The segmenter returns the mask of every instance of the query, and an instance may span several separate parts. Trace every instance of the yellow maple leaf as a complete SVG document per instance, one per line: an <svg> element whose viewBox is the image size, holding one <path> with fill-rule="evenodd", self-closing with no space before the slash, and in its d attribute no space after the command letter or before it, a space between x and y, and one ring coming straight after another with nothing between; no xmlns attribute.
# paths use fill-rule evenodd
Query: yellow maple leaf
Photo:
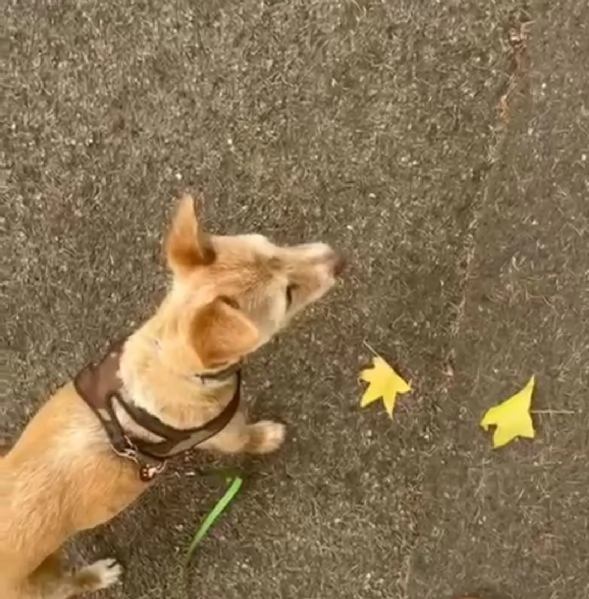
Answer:
<svg viewBox="0 0 589 599"><path fill-rule="evenodd" d="M524 388L505 401L489 409L485 414L480 424L484 430L488 430L490 426L496 426L493 436L493 447L498 448L507 444L517 437L534 438L535 432L530 412L531 402L536 377L532 376Z"/></svg>
<svg viewBox="0 0 589 599"><path fill-rule="evenodd" d="M372 368L365 369L360 374L360 379L369 383L361 399L360 407L365 407L382 398L387 412L391 418L395 405L397 394L401 393L405 393L411 390L411 386L389 366L385 360L378 356L373 358L373 364Z"/></svg>

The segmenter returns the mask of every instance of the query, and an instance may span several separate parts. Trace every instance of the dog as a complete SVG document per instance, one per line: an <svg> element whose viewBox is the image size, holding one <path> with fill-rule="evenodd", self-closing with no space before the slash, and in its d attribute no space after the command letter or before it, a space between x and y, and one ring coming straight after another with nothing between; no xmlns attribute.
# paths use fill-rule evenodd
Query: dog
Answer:
<svg viewBox="0 0 589 599"><path fill-rule="evenodd" d="M102 559L70 573L60 559L60 547L75 534L107 522L138 498L156 479L168 459L193 447L227 453L267 454L278 449L286 436L284 424L268 420L249 423L239 391L241 361L267 342L290 322L293 316L328 292L335 285L344 264L339 254L323 242L280 248L261 235L215 236L202 232L192 197L186 195L179 200L164 245L166 260L172 279L168 293L154 315L128 337L115 343L99 364L86 366L75 379L56 391L31 420L12 449L0 461L0 598L5 599L63 599L107 587L119 580L123 569L115 559Z"/></svg>

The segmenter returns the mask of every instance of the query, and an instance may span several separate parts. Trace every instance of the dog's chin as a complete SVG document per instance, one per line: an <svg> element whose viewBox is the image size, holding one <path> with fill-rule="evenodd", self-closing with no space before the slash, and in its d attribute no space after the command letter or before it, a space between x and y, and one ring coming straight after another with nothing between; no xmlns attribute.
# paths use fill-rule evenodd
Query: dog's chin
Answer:
<svg viewBox="0 0 589 599"><path fill-rule="evenodd" d="M311 306L319 301L331 291L336 286L337 280L334 278L329 278L325 284L311 297L306 306Z"/></svg>
<svg viewBox="0 0 589 599"><path fill-rule="evenodd" d="M322 291L315 296L311 298L308 302L293 309L285 316L283 322L281 323L277 332L283 331L287 328L292 325L293 321L297 320L309 312L313 313L316 304L320 300L330 291L333 286L332 286Z"/></svg>

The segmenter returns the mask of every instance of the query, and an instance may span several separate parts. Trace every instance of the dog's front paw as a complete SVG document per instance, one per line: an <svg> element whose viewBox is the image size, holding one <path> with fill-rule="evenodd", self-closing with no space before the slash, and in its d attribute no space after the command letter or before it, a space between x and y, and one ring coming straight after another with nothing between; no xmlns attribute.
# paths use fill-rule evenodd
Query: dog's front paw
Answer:
<svg viewBox="0 0 589 599"><path fill-rule="evenodd" d="M261 421L248 426L249 440L246 449L248 453L265 454L273 452L280 448L285 439L286 433L286 427L284 424L271 421Z"/></svg>
<svg viewBox="0 0 589 599"><path fill-rule="evenodd" d="M98 590L107 588L119 581L123 571L123 569L116 559L111 558L107 558L96 561L80 570L76 577L86 582L86 587L91 587L91 590Z"/></svg>

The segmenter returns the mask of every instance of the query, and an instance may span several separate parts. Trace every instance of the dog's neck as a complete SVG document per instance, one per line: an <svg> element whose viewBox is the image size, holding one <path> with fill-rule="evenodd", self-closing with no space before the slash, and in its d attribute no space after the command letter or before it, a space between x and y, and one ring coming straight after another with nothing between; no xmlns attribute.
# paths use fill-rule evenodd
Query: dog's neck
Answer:
<svg viewBox="0 0 589 599"><path fill-rule="evenodd" d="M123 384L123 395L124 399L142 408L162 421L172 427L180 429L192 428L203 424L216 416L219 412L231 399L235 391L237 380L235 376L222 377L203 380L190 369L174 368L163 359L161 353L161 344L157 335L157 328L151 323L147 323L126 341L120 361L119 375ZM123 424L133 426L126 416L121 410L120 416Z"/></svg>

